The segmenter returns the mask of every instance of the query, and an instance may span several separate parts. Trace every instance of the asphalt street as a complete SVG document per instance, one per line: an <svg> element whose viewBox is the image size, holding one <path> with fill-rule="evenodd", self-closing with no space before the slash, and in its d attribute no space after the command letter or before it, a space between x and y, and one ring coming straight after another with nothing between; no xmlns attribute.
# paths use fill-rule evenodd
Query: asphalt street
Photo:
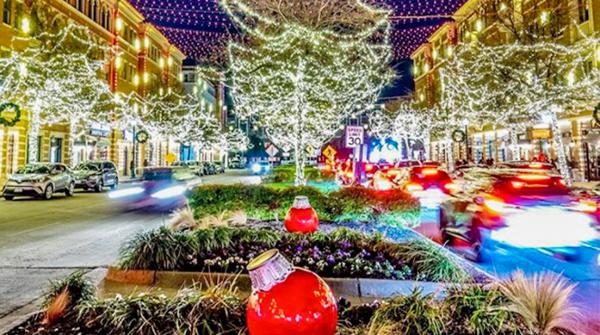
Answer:
<svg viewBox="0 0 600 335"><path fill-rule="evenodd" d="M59 195L48 201L36 200L23 198L12 201L0 200L0 319L23 306L35 301L47 285L48 280L62 277L78 269L89 269L113 264L117 257L119 248L123 241L137 232L161 225L168 216L168 213L123 212L118 204L108 198L108 194L78 191L73 198ZM260 178L246 175L242 172L229 172L225 174L205 177L202 182L209 184L252 183L260 183ZM124 188L134 186L135 182L121 186Z"/></svg>

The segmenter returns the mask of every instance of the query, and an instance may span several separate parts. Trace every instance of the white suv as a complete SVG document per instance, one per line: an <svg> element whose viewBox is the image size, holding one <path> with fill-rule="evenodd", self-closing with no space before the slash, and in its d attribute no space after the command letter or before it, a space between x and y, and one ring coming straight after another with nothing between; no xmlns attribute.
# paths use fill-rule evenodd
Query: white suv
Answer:
<svg viewBox="0 0 600 335"><path fill-rule="evenodd" d="M49 200L57 192L63 192L68 196L74 195L75 182L70 170L65 165L57 163L39 163L37 164L29 164L19 170L14 174L10 176L3 190L3 197L7 200L12 200L18 196L31 196Z"/></svg>

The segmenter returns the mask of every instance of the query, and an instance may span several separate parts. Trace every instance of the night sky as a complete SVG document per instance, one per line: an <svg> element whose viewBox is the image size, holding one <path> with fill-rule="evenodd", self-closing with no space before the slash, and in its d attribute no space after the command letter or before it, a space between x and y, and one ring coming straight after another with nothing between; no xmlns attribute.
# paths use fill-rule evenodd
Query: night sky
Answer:
<svg viewBox="0 0 600 335"><path fill-rule="evenodd" d="M230 36L237 33L235 27L218 5L218 0L130 0L136 8L145 15L148 20L154 24L176 45L188 56L204 62L210 62L218 59ZM391 36L391 41L394 47L394 60L393 65L399 74L395 84L384 92L385 97L403 95L412 90L413 86L410 71L411 66L409 58L410 54L420 45L447 19L439 16L450 16L467 0L365 0L369 3L386 6L393 9L394 14L391 18L394 24L394 30Z"/></svg>

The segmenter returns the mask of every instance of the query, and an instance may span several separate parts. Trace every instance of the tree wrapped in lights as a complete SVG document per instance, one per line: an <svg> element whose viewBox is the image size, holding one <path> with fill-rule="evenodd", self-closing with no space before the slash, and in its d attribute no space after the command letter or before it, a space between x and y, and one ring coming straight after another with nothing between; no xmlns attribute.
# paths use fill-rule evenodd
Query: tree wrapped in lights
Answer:
<svg viewBox="0 0 600 335"><path fill-rule="evenodd" d="M3 99L17 101L27 107L29 114L28 149L29 162L37 161L38 139L40 127L44 125L63 123L69 124L70 134L69 146L72 156L74 152L73 147L78 127L88 127L93 116L101 118L109 110L100 107L112 100L112 95L105 81L100 78L104 64L103 57L105 51L92 39L86 29L70 24L56 33L45 32L28 39L29 47L22 51L13 50L10 56L0 59L0 74L5 79L0 89L0 95Z"/></svg>
<svg viewBox="0 0 600 335"><path fill-rule="evenodd" d="M252 0L223 0L222 4L235 23L245 32L247 43L243 44L232 42L229 47L230 66L233 82L232 94L236 104L236 112L243 118L254 118L265 130L267 135L277 146L294 148L296 163L296 185L305 184L304 169L307 148L311 146L316 148L335 135L344 119L358 112L357 105L373 105L383 87L391 80L393 74L388 65L391 55L388 39L389 32L388 13L367 6L359 1L335 1L313 0L306 1Z"/></svg>
<svg viewBox="0 0 600 335"><path fill-rule="evenodd" d="M571 178L558 120L562 116L577 114L584 108L590 108L599 98L597 88L600 84L600 74L592 65L591 61L599 43L599 39L586 36L574 26L578 40L570 46L559 43L561 37L570 27L569 16L571 9L568 2L557 0L533 0L527 5L496 0L489 0L482 5L482 11L494 17L497 23L492 29L498 29L504 32L506 39L505 43L498 45L487 45L481 41L486 40L475 33L471 33L471 43L462 47L463 51L457 53L457 58L449 63L449 72L456 72L456 68L465 67L457 77L462 78L462 82L454 82L448 85L454 87L466 86L473 93L471 101L480 108L487 111L487 120L507 125L511 130L514 151L516 142L516 129L513 124L532 124L548 118L552 130L554 146L558 157L558 166L566 181L570 182Z"/></svg>

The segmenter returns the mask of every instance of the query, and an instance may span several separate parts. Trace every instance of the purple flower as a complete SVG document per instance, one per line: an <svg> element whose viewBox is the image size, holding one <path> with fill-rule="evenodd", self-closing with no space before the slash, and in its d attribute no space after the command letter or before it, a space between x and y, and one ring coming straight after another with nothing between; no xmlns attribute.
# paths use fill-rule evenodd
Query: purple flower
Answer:
<svg viewBox="0 0 600 335"><path fill-rule="evenodd" d="M328 264L333 265L335 262L335 257L332 255L328 255L326 259L326 260Z"/></svg>

